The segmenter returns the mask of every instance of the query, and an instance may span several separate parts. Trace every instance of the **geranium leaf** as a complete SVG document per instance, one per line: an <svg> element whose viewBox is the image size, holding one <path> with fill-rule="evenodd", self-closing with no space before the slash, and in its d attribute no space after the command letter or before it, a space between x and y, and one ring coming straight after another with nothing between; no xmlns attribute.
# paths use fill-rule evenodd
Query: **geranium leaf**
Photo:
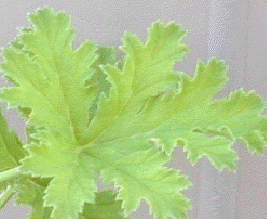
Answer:
<svg viewBox="0 0 268 220"><path fill-rule="evenodd" d="M16 189L18 193L17 194L16 204L19 205L28 205L32 207L28 216L31 219L49 219L51 216L52 208L50 207L44 207L43 205L43 201L44 191L46 187L36 183L32 181L28 178L25 178L20 180L19 185L18 183Z"/></svg>
<svg viewBox="0 0 268 220"><path fill-rule="evenodd" d="M260 116L266 105L253 90L247 94L241 90L235 92L227 99L212 101L215 94L220 91L227 81L226 73L227 69L226 65L222 62L212 58L208 63L199 62L195 76L192 78L185 74L180 74L180 87L179 91L172 90L150 97L138 113L136 107L132 107L131 102L126 102L128 96L131 96L131 92L127 88L130 76L125 72L111 66L104 68L113 86L111 90L110 97L104 98L101 102L98 113L91 123L91 128L92 132L99 132L91 134L95 139L88 146L98 146L124 152L134 152L138 150L143 150L151 146L143 144L151 140L163 148L167 153L171 153L176 145L182 145L187 152L190 160L194 163L203 156L207 156L210 161L219 169L226 167L233 170L237 156L231 147L234 140L245 140L252 151L262 152L265 145L266 116ZM107 120L98 121L98 116L104 120L104 112L108 112L114 116L112 120L110 116Z"/></svg>
<svg viewBox="0 0 268 220"><path fill-rule="evenodd" d="M163 167L170 160L168 156L163 152L153 149L146 151L137 152L127 156L110 151L102 151L102 149L91 149L84 150L84 157L81 158L85 161L90 161L97 165L104 179L107 183L114 181L116 185L121 188L117 198L123 200L122 206L126 215L128 215L137 209L139 206L141 198L147 200L150 206L150 212L157 218L165 218L169 217L178 218L185 218L190 207L188 199L179 192L186 189L191 185L187 177L180 174L178 170L170 169Z"/></svg>
<svg viewBox="0 0 268 220"><path fill-rule="evenodd" d="M173 22L166 24L157 21L149 30L148 40L144 43L136 35L125 33L122 50L127 54L122 61L116 62L113 48L98 48L94 42L87 41L75 50L71 49L75 31L70 27L70 17L64 12L55 12L51 9L45 8L29 15L29 19L34 27L21 30L20 36L12 43L10 48L3 50L3 61L1 68L7 79L14 83L15 87L3 88L0 94L1 100L8 102L10 107L18 107L27 123L28 144L24 146L29 154L23 158L20 171L25 174L30 174L32 179L39 178L49 180L43 189L43 207L51 207L51 218L101 217L95 214L99 210L106 218L109 211L109 217L121 217L121 207L127 216L139 207L142 198L149 203L151 215L158 218L185 218L190 207L189 201L181 192L189 187L190 183L187 178L178 171L164 167L173 155L174 147L181 146L188 153L188 157L194 165L199 159L205 156L220 170L227 168L233 170L238 157L232 147L235 140L245 142L250 152L263 153L266 142L267 118L262 113L266 104L255 91L246 92L238 90L230 94L228 99L215 100L215 96L227 83L227 67L224 62L213 58L207 62L199 61L193 77L173 70L175 62L182 60L189 51L181 41L187 33ZM114 182L120 189L117 196L107 193L98 195L94 172L96 168L107 183ZM102 205L101 200L110 201L110 205ZM35 209L43 210L39 202ZM2 145L5 141L3 137L0 141Z"/></svg>
<svg viewBox="0 0 268 220"><path fill-rule="evenodd" d="M84 129L87 125L88 111L91 103L95 98L93 89L85 87L85 79L90 78L91 74L89 67L94 62L96 48L95 43L87 41L81 47L74 51L70 48L74 32L70 27L70 18L64 12L55 13L51 10L47 8L29 15L30 20L36 28L31 31L21 33L20 41L28 51L31 51L34 55L30 56L26 53L12 47L4 50L3 53L4 62L0 65L3 72L14 80L20 86L2 89L1 99L9 102L10 105L20 106L31 108L32 113L29 119L29 123L39 126L41 124L48 127L53 130L57 129L65 134L69 133L70 138L75 138L81 141L83 135ZM76 115L81 115L84 119L73 117Z"/></svg>
<svg viewBox="0 0 268 220"><path fill-rule="evenodd" d="M19 160L26 156L28 154L27 153L23 148L22 144L17 135L14 131L10 129L6 120L0 108L0 171L1 171L13 168L19 166Z"/></svg>
<svg viewBox="0 0 268 220"><path fill-rule="evenodd" d="M180 42L186 34L186 31L182 29L174 23L170 23L166 25L160 22L156 22L149 30L149 38L145 44L136 36L129 33L125 33L123 49L127 54L123 66L123 71L119 68L114 68L110 65L106 68L102 67L103 70L109 81L113 86L110 90L109 99L107 94L102 94L99 100L99 106L98 113L92 121L88 131L89 142L97 137L101 131L109 127L117 116L120 115L125 108L137 111L138 112L147 99L153 95L155 95L164 90L177 88L178 84L179 75L173 72L173 66L176 61L181 61L184 56L189 52L186 46Z"/></svg>
<svg viewBox="0 0 268 220"><path fill-rule="evenodd" d="M94 192L97 190L93 171L90 164L83 164L79 159L79 155L70 149L66 148L58 139L55 139L54 135L45 131L40 131L35 134L35 138L42 140L49 140L49 142L41 141L40 145L33 142L27 146L30 156L25 158L23 161L22 171L30 173L32 177L53 178L45 190L44 205L50 207L54 207L52 214L52 218L77 218L79 212L82 212L82 209L85 202L94 202Z"/></svg>
<svg viewBox="0 0 268 220"><path fill-rule="evenodd" d="M77 218L83 207L84 202L94 202L95 181L92 170L86 168L78 162L79 156L76 151L77 147L83 143L86 129L89 122L89 109L95 98L95 90L89 86L85 87L85 81L92 76L91 66L96 59L96 47L94 42L86 41L76 51L72 50L72 41L74 37L74 32L70 25L70 17L64 12L55 13L52 9L45 8L29 15L29 20L33 25L33 29L23 30L17 40L18 44L3 51L4 61L1 65L2 72L16 82L16 87L2 89L1 99L8 102L10 106L21 106L26 114L28 126L34 126L38 133L32 134L32 138L39 141L32 141L26 146L30 156L23 159L23 165L20 170L29 173L34 177L45 177L53 179L45 190L44 205L53 206L52 217L59 218Z"/></svg>
<svg viewBox="0 0 268 220"><path fill-rule="evenodd" d="M125 217L121 214L123 211L121 205L122 207L122 200L116 200L116 198L117 194L112 192L112 191L107 190L109 191L103 191L96 193L95 202L94 204L86 203L84 207L83 212L80 216L80 218L89 219L124 219Z"/></svg>
<svg viewBox="0 0 268 220"><path fill-rule="evenodd" d="M0 110L0 172L12 169L13 168L17 167L21 164L19 160L23 158L27 155L27 153L17 135L14 131L10 129L3 113L1 109ZM11 175L10 178L12 179L6 178L4 179L8 179L4 181L0 181L0 192L5 189L8 185L13 185L14 183L14 179Z"/></svg>

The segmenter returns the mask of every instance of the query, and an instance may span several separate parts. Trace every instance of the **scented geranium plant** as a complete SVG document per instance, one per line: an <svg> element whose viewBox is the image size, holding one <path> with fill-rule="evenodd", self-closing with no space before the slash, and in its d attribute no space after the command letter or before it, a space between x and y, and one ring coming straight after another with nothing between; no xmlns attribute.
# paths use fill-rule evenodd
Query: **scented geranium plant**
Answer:
<svg viewBox="0 0 268 220"><path fill-rule="evenodd" d="M226 100L213 98L227 83L227 67L224 62L213 58L206 62L198 61L194 77L174 70L174 63L180 61L188 54L187 46L181 42L187 33L173 22L166 24L156 21L149 30L147 42L143 42L135 35L125 32L122 49L126 56L121 60L116 60L115 49L98 47L96 43L86 40L76 51L72 47L74 35L69 16L64 12L57 12L46 7L28 15L33 28L22 28L19 35L11 44L9 48L3 49L1 68L3 77L13 83L13 87L1 88L0 101L8 103L9 108L17 108L22 118L26 120L27 143L23 145L15 133L9 129L4 116L0 114L0 185L2 193L0 200L1 208L14 195L17 204L26 204L32 206L29 218L128 218L139 206L143 198L149 205L151 214L156 218L186 218L191 203L183 193L191 184L186 175L175 169L164 167L172 158L175 147L182 147L191 163L195 164L204 156L219 170L225 169L234 170L238 157L232 147L235 141L242 141L250 152L263 154L266 143L267 118L263 114L266 104L255 91L246 92L242 89L232 92ZM100 191L97 186L97 177L103 179L106 184L114 183L116 190Z"/></svg>

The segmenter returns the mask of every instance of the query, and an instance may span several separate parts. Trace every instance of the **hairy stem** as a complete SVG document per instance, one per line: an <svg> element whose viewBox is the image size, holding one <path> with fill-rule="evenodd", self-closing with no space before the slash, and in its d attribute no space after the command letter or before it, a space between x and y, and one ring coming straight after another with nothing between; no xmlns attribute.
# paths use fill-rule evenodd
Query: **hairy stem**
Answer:
<svg viewBox="0 0 268 220"><path fill-rule="evenodd" d="M10 180L11 180L21 175L22 174L21 171L19 171L18 167L16 167L14 168L0 172L0 182L4 182Z"/></svg>
<svg viewBox="0 0 268 220"><path fill-rule="evenodd" d="M10 200L15 193L15 190L12 188L14 187L8 186L6 190L0 195L0 210L4 207L6 203Z"/></svg>

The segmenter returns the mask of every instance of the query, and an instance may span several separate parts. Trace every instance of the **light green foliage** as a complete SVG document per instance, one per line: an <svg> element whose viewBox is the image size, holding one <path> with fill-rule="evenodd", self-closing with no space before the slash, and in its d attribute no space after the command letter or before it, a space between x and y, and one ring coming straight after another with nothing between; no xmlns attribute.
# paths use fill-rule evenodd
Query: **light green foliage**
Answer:
<svg viewBox="0 0 268 220"><path fill-rule="evenodd" d="M19 160L26 156L27 152L23 149L22 144L19 140L16 133L12 130L11 131L2 112L0 108L0 171L4 171L19 166L20 164ZM7 180L9 181L1 181L0 184L0 191L4 190L9 183L14 181L11 180Z"/></svg>
<svg viewBox="0 0 268 220"><path fill-rule="evenodd" d="M101 174L107 182L115 181L117 186L121 188L118 198L123 199L123 206L127 215L138 208L140 203L140 199L144 199L147 200L151 208L151 213L153 213L156 218L166 218L166 216L177 218L185 218L187 215L187 211L190 207L188 199L183 195L178 192L187 189L190 184L187 178L179 173L177 170L164 168L163 166L169 161L169 157L163 152L153 149L146 151L142 151L134 153L128 156L123 156L122 154L108 151L103 151L99 149L94 150L88 149L84 158L85 161L92 161L101 172Z"/></svg>
<svg viewBox="0 0 268 220"><path fill-rule="evenodd" d="M33 52L33 57L21 50L17 50L12 47L4 50L3 53L4 61L1 66L2 71L15 81L19 86L15 88L5 89L2 92L3 101L8 99L11 105L18 105L31 108L32 112L28 122L37 126L46 126L54 133L59 134L66 141L71 149L74 141L77 142L81 141L86 125L87 127L88 110L92 101L94 100L94 93L91 87L84 88L85 79L90 77L89 66L95 61L96 44L88 41L75 51L71 50L71 42L73 38L73 31L70 27L70 20L68 16L62 12L54 14L51 10L47 9L29 15L30 20L35 26L34 30L22 33L19 39L27 50ZM78 115L82 117L75 117Z"/></svg>
<svg viewBox="0 0 268 220"><path fill-rule="evenodd" d="M131 96L136 96L126 89L130 87L131 78L126 71L110 66L106 67L105 71L113 86L110 93L110 97L103 99L99 109L91 123L90 126L94 138L88 146L94 147L100 146L107 149L119 150L125 152L133 152L150 148L150 145L145 143L151 140L161 146L167 153L171 153L174 147L180 143L188 153L188 158L194 163L204 155L219 169L226 167L230 169L234 168L237 156L231 147L235 140L243 140L252 151L262 153L265 142L264 138L266 134L266 117L261 115L265 105L259 96L253 90L247 94L242 90L234 92L228 99L218 100L212 101L215 94L220 91L227 81L226 73L227 69L226 65L221 61L211 59L208 63L200 62L197 67L195 76L192 78L185 74L180 74L180 84L179 93L175 90L170 90L150 97L143 106L139 106L140 110L136 108L136 102L132 104ZM107 111L110 115L105 115ZM130 101L125 101L129 98ZM110 117L113 116L115 120Z"/></svg>
<svg viewBox="0 0 268 220"><path fill-rule="evenodd" d="M17 88L3 89L1 96L4 100L8 100L11 105L18 105L31 108L31 112L28 123L37 126L45 126L49 131L38 133L38 139L43 139L46 141L38 145L31 143L27 146L30 156L24 159L22 170L31 172L32 176L55 177L46 190L45 205L54 206L53 215L56 218L67 217L77 218L78 212L81 212L84 202L94 202L94 197L95 185L92 172L83 171L84 167L78 162L78 156L74 151L79 142L83 142L83 135L88 122L88 113L90 105L94 99L94 90L90 87L84 87L85 79L90 76L89 66L94 62L96 48L94 43L88 41L75 51L71 50L71 42L73 39L73 31L70 27L70 18L64 12L55 13L49 9L45 9L29 15L30 20L34 26L34 29L26 32L22 32L19 38L21 44L35 55L29 56L26 52L12 48L6 49L3 52L4 61L1 66L3 72L18 83Z"/></svg>
<svg viewBox="0 0 268 220"><path fill-rule="evenodd" d="M17 194L16 204L20 205L24 205L26 204L31 206L31 211L28 217L32 219L47 219L51 218L52 207L43 206L43 197L45 194L46 185L47 183L38 179L32 179L30 180L22 177L17 185L18 196ZM118 200L115 200L116 194L110 191L103 191L101 192L97 192L94 204L90 203L86 203L84 206L83 211L79 216L79 218L96 219L100 218L119 219L124 218L120 213L122 212L121 205L122 201Z"/></svg>
<svg viewBox="0 0 268 220"><path fill-rule="evenodd" d="M115 49L98 47L94 42L87 41L75 50L71 49L75 31L70 27L70 18L65 12L55 12L51 9L45 8L29 15L29 20L34 27L21 30L17 39L11 43L11 47L3 50L1 69L6 79L14 83L15 87L3 88L0 94L1 100L7 102L10 107L18 107L27 123L27 132L28 142L25 146L28 156L24 151L15 134L9 131L1 115L0 120L0 129L1 170L18 167L24 179L13 184L18 193L18 203L32 206L31 218L125 218L138 208L143 198L149 205L151 214L156 218L185 218L190 208L189 200L181 193L191 185L187 177L177 170L164 167L171 160L175 146L181 146L187 152L189 160L195 165L201 157L207 157L218 170L226 168L233 170L238 157L232 148L234 141L238 140L245 143L251 153L263 153L266 142L266 117L262 114L266 104L255 91L246 92L241 89L234 92L226 99L215 100L214 96L228 83L226 63L212 58L207 62L199 61L193 78L184 73L174 71L174 63L180 61L188 54L187 46L181 43L187 32L173 22L166 24L156 21L149 30L147 42L143 42L135 35L126 32L123 41L124 60L117 62ZM116 194L109 191L98 193L95 172L99 172L107 184L114 182L120 193ZM20 158L23 166L18 166Z"/></svg>
<svg viewBox="0 0 268 220"><path fill-rule="evenodd" d="M16 204L20 205L24 205L26 204L31 206L31 211L28 217L32 219L49 219L51 215L52 208L50 207L44 207L43 205L43 201L44 191L46 187L29 179L24 178L20 180L20 181L17 185L17 189L18 193L16 201Z"/></svg>
<svg viewBox="0 0 268 220"><path fill-rule="evenodd" d="M113 48L107 48L103 47L105 48L98 48L97 52L98 58L93 64L92 66L91 66L94 71L94 73L90 79L85 81L86 85L95 85L97 89L96 94L96 98L92 104L90 108L89 121L91 121L93 117L94 117L96 113L98 100L99 96L103 93L108 95L109 93L110 88L110 84L108 80L106 80L106 76L103 72L100 67L100 65L115 64L116 62L116 56L115 52Z"/></svg>
<svg viewBox="0 0 268 220"><path fill-rule="evenodd" d="M27 152L23 149L22 144L19 140L16 133L8 127L8 125L1 110L0 111L0 171L2 171L16 167L19 165L19 160L26 156Z"/></svg>
<svg viewBox="0 0 268 220"><path fill-rule="evenodd" d="M37 177L39 176L48 178L55 177L46 188L44 199L44 205L49 206L53 206L57 207L53 210L52 215L56 218L65 218L69 217L73 218L77 218L78 212L81 212L84 202L94 202L94 193L96 189L95 179L91 168L88 164L84 164L79 161L79 155L74 152L62 149L61 144L51 133L47 132L40 133L42 138L50 141L50 143L32 144L27 147L31 156L24 159L22 170L25 171L30 171L33 177Z"/></svg>
<svg viewBox="0 0 268 220"><path fill-rule="evenodd" d="M116 200L116 193L114 193L110 191L101 191L97 193L96 192L95 203L93 204L88 204L86 203L84 207L83 212L79 217L81 218L88 219L124 219L125 217L121 214L123 210L122 211L121 205L122 201L120 200Z"/></svg>

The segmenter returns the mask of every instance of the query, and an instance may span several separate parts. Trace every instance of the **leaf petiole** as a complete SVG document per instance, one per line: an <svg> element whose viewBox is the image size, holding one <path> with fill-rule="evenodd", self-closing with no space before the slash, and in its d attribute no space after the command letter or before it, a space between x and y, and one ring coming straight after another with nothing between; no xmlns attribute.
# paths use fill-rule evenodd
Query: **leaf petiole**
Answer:
<svg viewBox="0 0 268 220"><path fill-rule="evenodd" d="M15 192L14 188L9 185L5 191L0 195L0 210L2 210L2 209L5 205L12 197L15 193Z"/></svg>
<svg viewBox="0 0 268 220"><path fill-rule="evenodd" d="M14 168L0 172L0 183L3 182L14 179L15 178L21 175L22 174L21 171L19 171L18 167L16 167Z"/></svg>

